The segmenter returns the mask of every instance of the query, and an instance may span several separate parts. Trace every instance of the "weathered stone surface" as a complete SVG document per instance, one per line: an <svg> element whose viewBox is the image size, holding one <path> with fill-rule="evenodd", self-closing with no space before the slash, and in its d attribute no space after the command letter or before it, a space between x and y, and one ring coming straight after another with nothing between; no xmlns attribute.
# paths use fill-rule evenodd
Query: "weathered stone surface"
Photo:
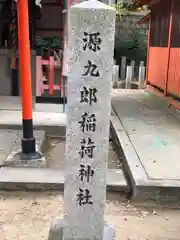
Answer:
<svg viewBox="0 0 180 240"><path fill-rule="evenodd" d="M1 164L3 166L23 167L35 167L33 168L42 167L46 167L46 161L44 157L40 154L41 150L41 147L45 138L45 132L43 131L34 131L34 135L36 139L36 149L39 154L37 152L37 156L36 159L34 159L30 160L25 158L26 157L21 154L21 145L22 131L12 130L5 131L1 130L1 134L0 136L6 136L11 139L11 142L7 141L6 143L5 141L5 145L9 151L6 151L6 159L5 157Z"/></svg>
<svg viewBox="0 0 180 240"><path fill-rule="evenodd" d="M115 18L116 13L114 9L95 0L90 0L73 6L70 10L70 20L68 40L70 41L68 46L72 55L69 63L68 84L67 129L66 161L65 168L66 174L64 196L65 194L65 220L69 226L64 231L64 236L65 240L74 239L85 239L92 240L96 239L100 240L103 238L104 222L104 204L106 197L106 176L108 156L109 134L109 127L111 102L112 71L114 48Z"/></svg>
<svg viewBox="0 0 180 240"><path fill-rule="evenodd" d="M34 127L38 130L44 130L45 128L49 128L49 127L58 129L58 127L62 127L66 126L66 115L65 113L39 112L34 111L33 114L33 123ZM22 112L20 111L19 111L4 110L0 111L0 128L16 129L21 130L22 128Z"/></svg>
<svg viewBox="0 0 180 240"><path fill-rule="evenodd" d="M31 190L63 190L64 188L64 178L65 174L64 170L59 170L44 168L28 168L1 167L0 172L0 189L3 190L20 190L24 189ZM125 191L129 191L129 189L125 178L122 171L123 170L109 169L107 173L107 191L120 191L124 192Z"/></svg>
<svg viewBox="0 0 180 240"><path fill-rule="evenodd" d="M133 199L137 201L149 201L164 205L169 205L179 207L180 197L180 167L179 158L180 150L179 146L180 136L179 114L168 107L168 105L165 100L160 99L151 94L141 90L115 90L112 105L116 112L111 118L111 133L113 138L119 147L119 151L124 161L125 168L128 173L133 189Z"/></svg>
<svg viewBox="0 0 180 240"><path fill-rule="evenodd" d="M19 167L37 168L45 168L46 166L46 160L39 152L35 153L32 157L36 159L29 159L28 160L29 156L21 154L21 148L17 148L17 150L12 151L8 156L8 158L4 161L2 165L4 166ZM37 150L38 152L38 147Z"/></svg>
<svg viewBox="0 0 180 240"><path fill-rule="evenodd" d="M65 222L63 221L65 220L58 219L60 220L56 219L58 220L54 220L52 223L50 228L48 240L63 240L63 230L66 226Z"/></svg>
<svg viewBox="0 0 180 240"><path fill-rule="evenodd" d="M63 232L68 226L64 220L58 219L52 222L49 232L49 235L48 240L63 240ZM112 226L105 222L104 225L103 232L103 236L102 240L115 240L115 230ZM84 238L83 240L90 240L90 238L86 237L88 238ZM75 240L72 238L68 240Z"/></svg>

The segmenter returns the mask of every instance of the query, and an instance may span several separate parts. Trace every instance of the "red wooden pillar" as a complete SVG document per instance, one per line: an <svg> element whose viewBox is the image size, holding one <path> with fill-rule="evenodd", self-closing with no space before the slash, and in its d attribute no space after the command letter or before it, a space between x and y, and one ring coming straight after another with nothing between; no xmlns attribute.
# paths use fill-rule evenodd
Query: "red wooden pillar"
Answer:
<svg viewBox="0 0 180 240"><path fill-rule="evenodd" d="M33 135L33 131L32 110L32 94L31 79L30 56L29 30L29 23L28 0L17 0L18 26L18 36L19 54L20 62L19 60L20 76L21 93L22 111L23 134L23 137L21 143L22 149L22 153L30 156L34 156L36 152L36 141Z"/></svg>

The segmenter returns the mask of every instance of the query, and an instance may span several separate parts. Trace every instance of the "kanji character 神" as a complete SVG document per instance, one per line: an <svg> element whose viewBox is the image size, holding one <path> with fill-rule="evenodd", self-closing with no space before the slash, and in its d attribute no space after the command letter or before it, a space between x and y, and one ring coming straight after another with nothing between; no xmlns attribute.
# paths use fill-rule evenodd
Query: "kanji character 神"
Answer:
<svg viewBox="0 0 180 240"><path fill-rule="evenodd" d="M80 167L79 174L81 182L82 180L83 182L85 178L87 181L88 183L89 181L91 176L92 178L94 174L94 169L93 171L90 165L84 166L86 165L81 164Z"/></svg>

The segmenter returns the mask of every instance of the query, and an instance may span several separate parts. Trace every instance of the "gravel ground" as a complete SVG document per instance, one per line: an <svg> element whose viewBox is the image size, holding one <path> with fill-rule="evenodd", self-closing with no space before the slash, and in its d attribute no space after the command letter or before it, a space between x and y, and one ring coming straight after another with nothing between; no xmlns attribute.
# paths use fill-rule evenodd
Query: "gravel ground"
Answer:
<svg viewBox="0 0 180 240"><path fill-rule="evenodd" d="M15 192L0 192L0 208L1 212L0 225L0 240L39 240L48 238L48 232L51 220L57 217L63 217L63 194L60 192L51 193ZM180 240L180 223L179 218L180 214L180 210L160 209L153 210L155 209L138 208L134 206L127 200L125 200L125 196L111 194L107 194L107 198L105 214L105 219L109 221L116 229L116 233L117 235L116 240Z"/></svg>

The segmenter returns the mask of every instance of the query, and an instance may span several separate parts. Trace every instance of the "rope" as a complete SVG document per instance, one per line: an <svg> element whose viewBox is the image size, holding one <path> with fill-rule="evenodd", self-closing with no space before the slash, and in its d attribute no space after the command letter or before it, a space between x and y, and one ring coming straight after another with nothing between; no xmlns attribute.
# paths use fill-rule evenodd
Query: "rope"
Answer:
<svg viewBox="0 0 180 240"><path fill-rule="evenodd" d="M17 41L16 26L16 0L12 0L11 5L12 22L12 31L11 29L12 35L12 44L13 54L12 63L14 69L16 66L16 55Z"/></svg>

